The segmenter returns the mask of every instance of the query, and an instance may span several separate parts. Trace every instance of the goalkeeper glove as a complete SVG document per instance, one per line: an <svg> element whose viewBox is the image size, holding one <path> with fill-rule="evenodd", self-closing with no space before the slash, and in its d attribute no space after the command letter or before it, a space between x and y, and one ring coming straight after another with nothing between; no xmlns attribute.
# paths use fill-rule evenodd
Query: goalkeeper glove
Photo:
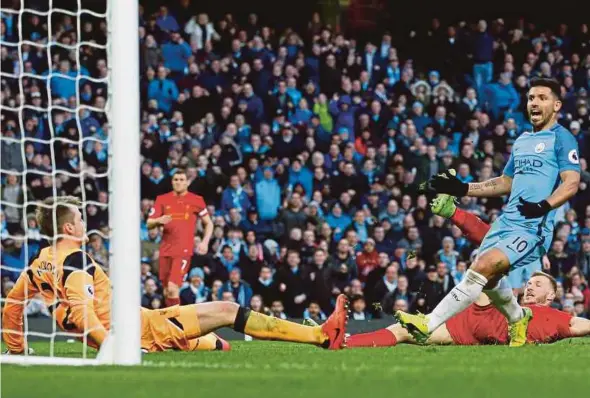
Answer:
<svg viewBox="0 0 590 398"><path fill-rule="evenodd" d="M522 197L518 199L520 203L517 207L521 215L528 219L538 218L542 217L551 211L552 209L551 205L545 200L538 202L533 202L525 201Z"/></svg>
<svg viewBox="0 0 590 398"><path fill-rule="evenodd" d="M466 196L469 188L469 184L461 182L455 175L455 170L448 170L435 176L430 179L429 184L434 190L438 193L448 194L457 197L461 197Z"/></svg>

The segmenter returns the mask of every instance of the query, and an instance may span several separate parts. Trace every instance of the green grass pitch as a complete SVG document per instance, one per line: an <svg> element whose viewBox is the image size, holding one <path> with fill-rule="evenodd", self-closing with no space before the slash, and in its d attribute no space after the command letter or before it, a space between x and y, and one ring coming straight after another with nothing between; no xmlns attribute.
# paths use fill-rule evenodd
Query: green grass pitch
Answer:
<svg viewBox="0 0 590 398"><path fill-rule="evenodd" d="M1 365L1 396L8 398L59 398L207 397L272 398L295 397L360 397L365 398L392 397L449 397L453 398L514 397L528 398L588 396L590 389L590 339L577 339L544 346L527 346L519 349L497 346L465 347L436 347L400 346L384 349L352 349L335 352L304 345L275 342L232 342L232 352L198 352L194 353L170 352L144 355L144 367L31 367ZM80 357L81 344L56 343L56 355ZM48 343L34 343L37 354L48 354Z"/></svg>

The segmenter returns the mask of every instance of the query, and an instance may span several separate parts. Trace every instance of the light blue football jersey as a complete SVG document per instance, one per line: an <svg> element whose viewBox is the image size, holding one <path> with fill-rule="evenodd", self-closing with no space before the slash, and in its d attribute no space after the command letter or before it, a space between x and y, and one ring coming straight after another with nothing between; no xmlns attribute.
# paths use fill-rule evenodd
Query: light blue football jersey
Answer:
<svg viewBox="0 0 590 398"><path fill-rule="evenodd" d="M520 198L532 202L539 202L548 198L561 183L560 173L567 170L580 171L578 146L575 138L568 130L556 123L551 128L534 133L524 132L515 142L509 159L504 170L504 174L513 178L512 189L508 203L501 217L505 223L516 228L529 230L536 229L538 235L545 237L543 245L547 251L551 244L554 225L555 209L542 218L526 220L520 213L517 208Z"/></svg>

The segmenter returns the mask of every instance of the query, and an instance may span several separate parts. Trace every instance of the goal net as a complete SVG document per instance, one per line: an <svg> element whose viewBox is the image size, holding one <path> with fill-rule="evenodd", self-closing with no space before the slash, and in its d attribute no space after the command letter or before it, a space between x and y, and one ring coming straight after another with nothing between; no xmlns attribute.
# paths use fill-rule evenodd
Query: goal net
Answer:
<svg viewBox="0 0 590 398"><path fill-rule="evenodd" d="M139 91L138 65L137 2L110 0L7 1L2 1L1 76L1 213L1 231L2 253L0 267L3 319L15 315L16 322L3 322L3 336L22 336L24 351L19 356L9 352L3 341L1 363L84 365L105 363L136 364L141 363L139 319ZM21 275L31 272L29 265L44 247L55 245L47 231L41 231L34 215L39 206L47 208L56 226L57 214L55 205L43 205L45 198L72 195L81 201L80 211L85 222L89 241L82 248L100 264L110 277L113 293L110 315L109 356L102 352L97 360L95 350L87 346L89 327L79 331L67 326L67 319L59 308L59 298L49 285L35 286L35 294L18 300L7 298L9 291L23 287L15 283ZM38 272L50 272L58 279L55 269L61 265L46 261ZM35 280L23 277L25 292ZM53 237L63 232L54 229ZM22 325L17 321L22 310ZM63 281L55 280L55 286Z"/></svg>

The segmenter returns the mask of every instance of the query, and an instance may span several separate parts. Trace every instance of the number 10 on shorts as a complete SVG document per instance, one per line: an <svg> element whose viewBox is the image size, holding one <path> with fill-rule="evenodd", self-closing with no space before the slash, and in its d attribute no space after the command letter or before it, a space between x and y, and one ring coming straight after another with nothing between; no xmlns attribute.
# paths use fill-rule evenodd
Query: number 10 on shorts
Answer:
<svg viewBox="0 0 590 398"><path fill-rule="evenodd" d="M507 245L508 248L515 252L520 253L524 252L528 246L528 242L521 237L516 237L511 243Z"/></svg>

